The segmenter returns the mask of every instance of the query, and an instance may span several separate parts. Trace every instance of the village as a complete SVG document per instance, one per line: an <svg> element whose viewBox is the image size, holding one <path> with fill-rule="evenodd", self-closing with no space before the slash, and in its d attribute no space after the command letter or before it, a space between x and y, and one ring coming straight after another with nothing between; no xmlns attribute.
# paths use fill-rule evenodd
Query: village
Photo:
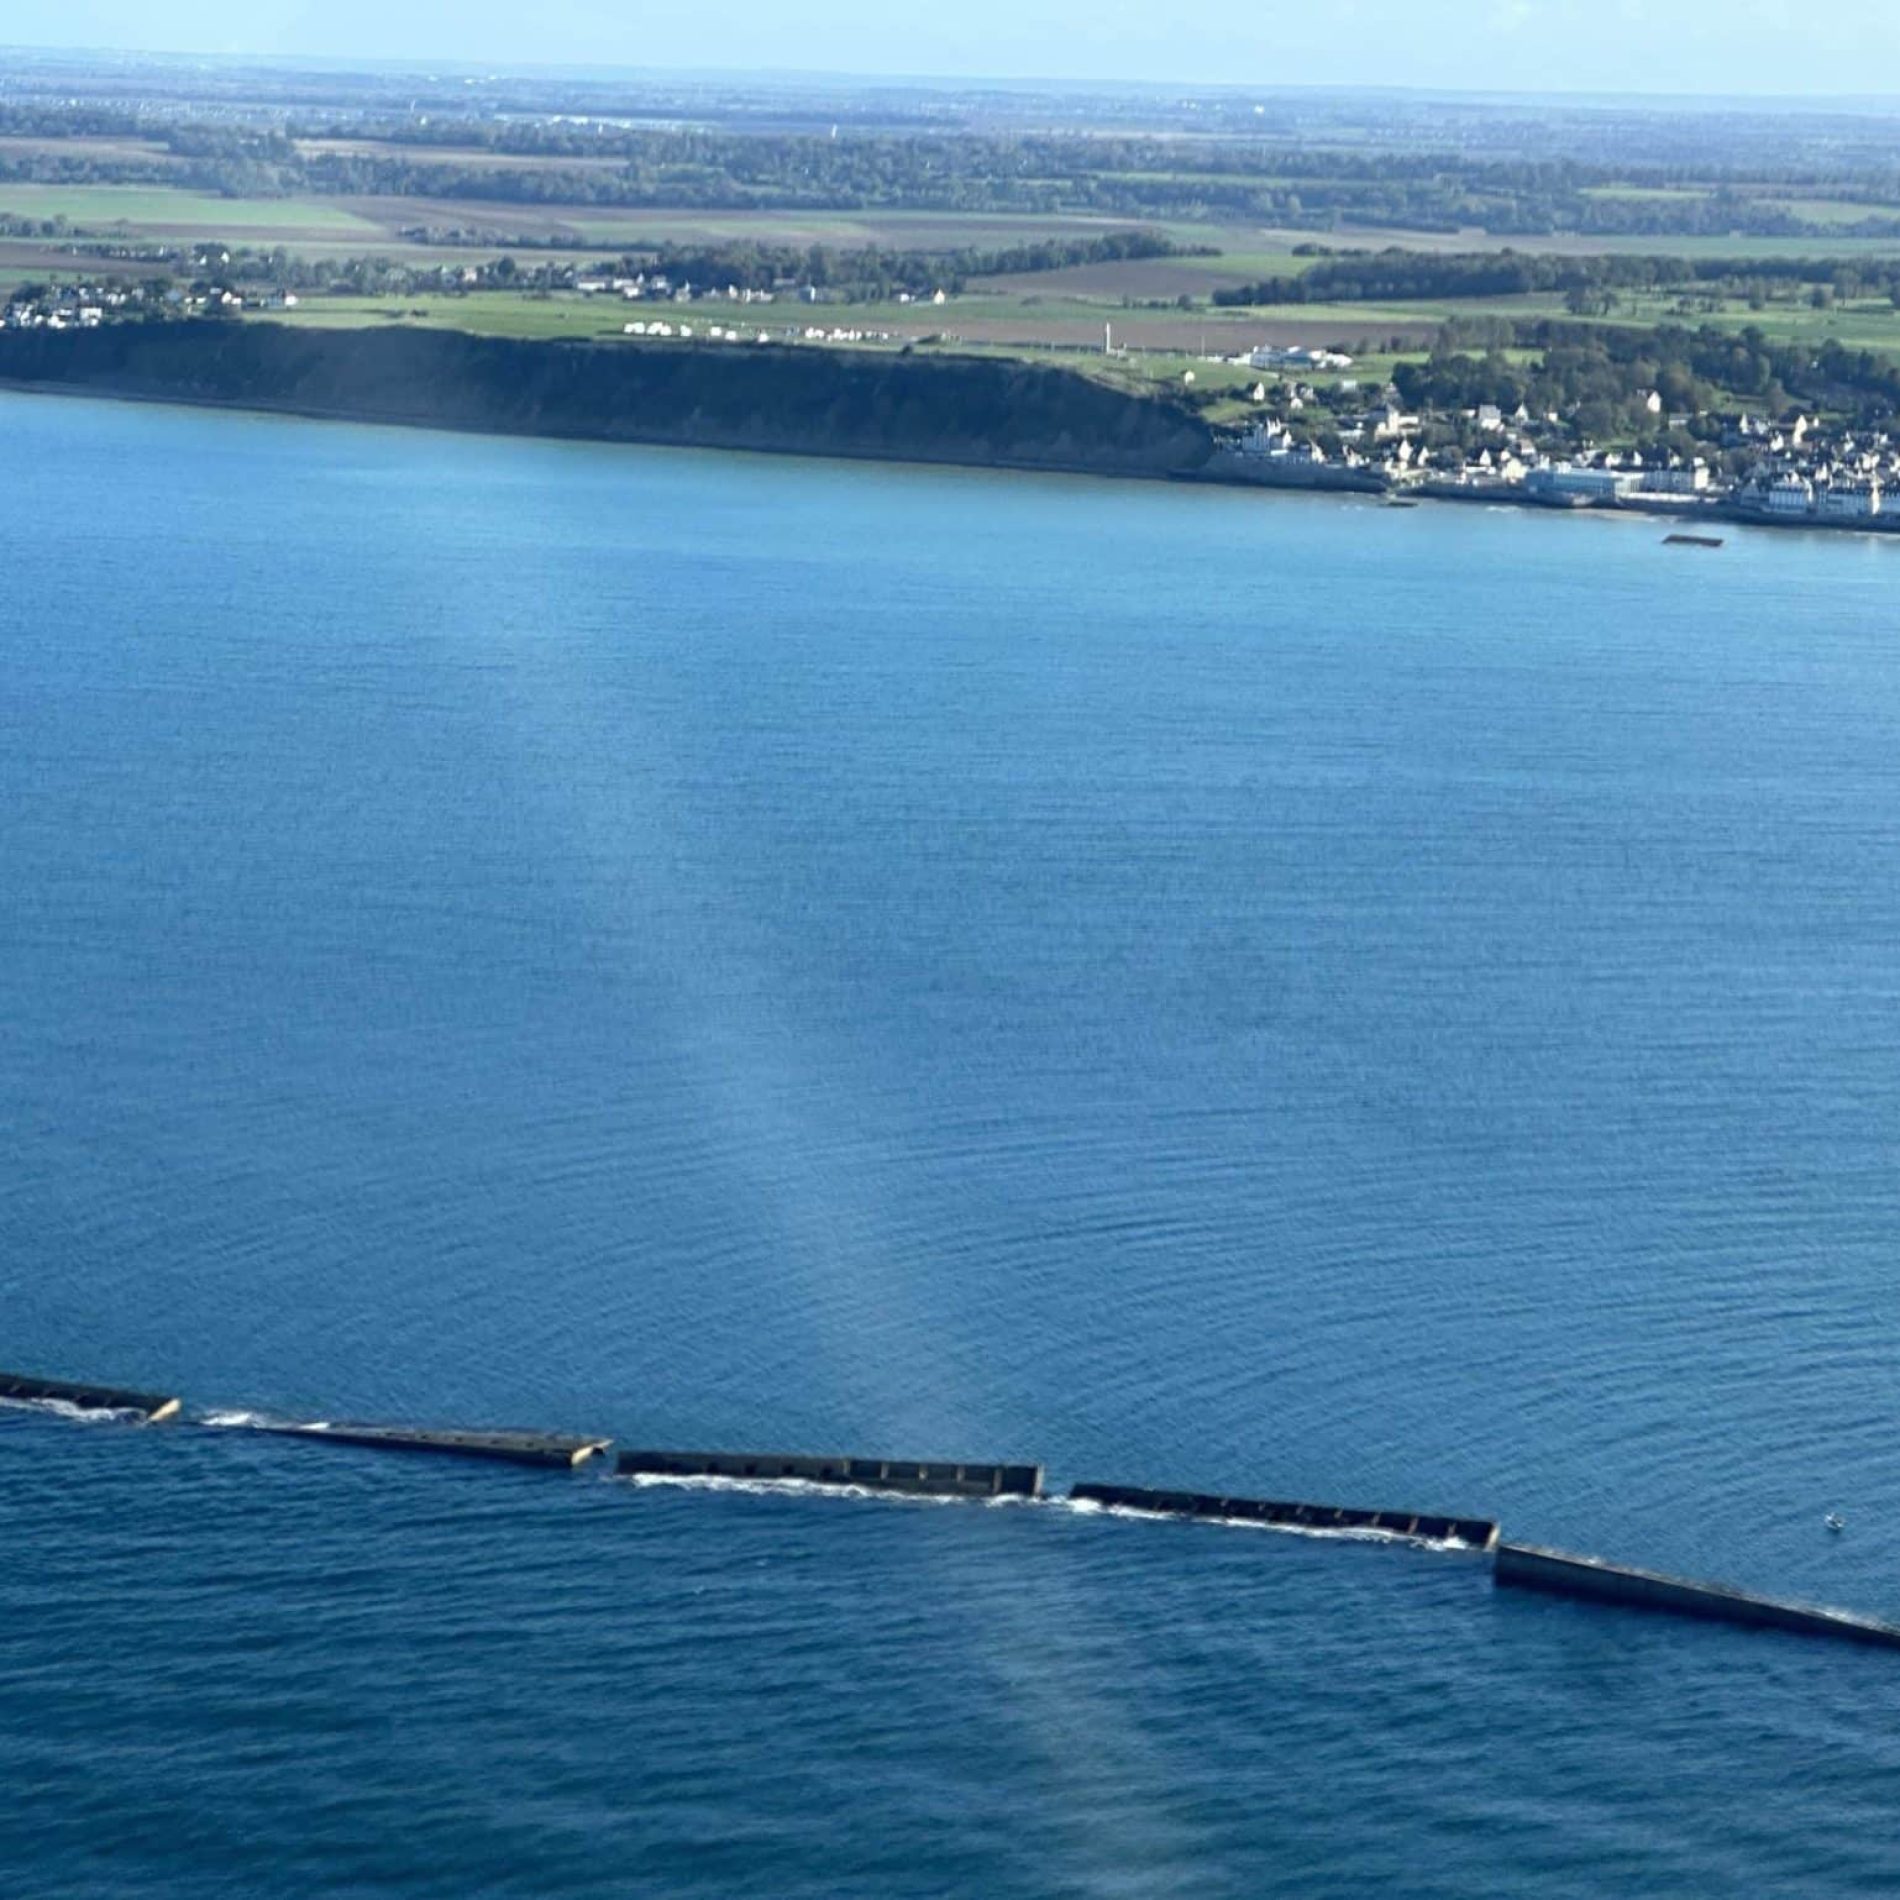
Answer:
<svg viewBox="0 0 1900 1900"><path fill-rule="evenodd" d="M1778 521L1900 528L1900 440L1887 431L1835 431L1803 415L1782 426L1744 413L1725 420L1719 446L1746 457L1740 474L1723 474L1704 456L1574 448L1569 424L1558 414L1534 420L1521 410L1510 416L1479 406L1463 418L1496 439L1472 454L1445 454L1419 442L1432 417L1408 414L1385 396L1338 433L1342 443L1332 453L1316 438L1279 421L1255 421L1224 446L1219 473L1274 485L1377 490L1455 500L1516 500L1558 507L1620 507L1658 513L1724 512Z"/></svg>
<svg viewBox="0 0 1900 1900"><path fill-rule="evenodd" d="M719 342L864 344L902 342L891 330L861 324L782 320L761 328L759 319L708 321L708 309L724 312L783 303L803 307L835 301L812 285L791 285L784 293L735 285L713 286L673 280L661 271L594 277L567 269L551 273L558 289L581 301L665 306L671 314L629 319L619 325L620 334L632 338L703 340ZM307 304L322 305L321 293L302 293L286 285L199 278L183 284L164 279L140 283L119 279L22 287L0 313L0 329L92 329L113 319L212 317L292 312ZM508 286L491 268L465 266L440 271L441 288L463 293ZM897 293L896 303L941 306L948 299L941 289L933 294ZM201 269L231 262L228 253L216 252L187 260ZM687 320L683 307L695 308L697 320ZM539 282L530 294L549 294Z"/></svg>
<svg viewBox="0 0 1900 1900"><path fill-rule="evenodd" d="M1406 411L1390 383L1369 391L1348 375L1327 384L1294 379L1253 385L1248 397L1274 411L1229 434L1217 456L1216 476L1277 486L1346 489L1453 500L1509 501L1556 507L1612 507L1663 514L1717 514L1776 522L1900 530L1900 437L1885 429L1850 429L1801 413L1782 421L1749 413L1669 415L1658 392L1648 391L1641 404L1660 434L1693 431L1704 452L1591 445L1582 440L1573 415L1481 404L1450 414ZM1282 372L1351 369L1353 360L1336 352L1294 345L1266 347L1224 361L1251 369Z"/></svg>

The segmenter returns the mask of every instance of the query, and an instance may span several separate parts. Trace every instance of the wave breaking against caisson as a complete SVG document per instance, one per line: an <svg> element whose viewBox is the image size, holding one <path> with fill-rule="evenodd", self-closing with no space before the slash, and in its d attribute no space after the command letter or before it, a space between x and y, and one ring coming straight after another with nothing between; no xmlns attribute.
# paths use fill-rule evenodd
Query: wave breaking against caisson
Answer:
<svg viewBox="0 0 1900 1900"><path fill-rule="evenodd" d="M685 1452L635 1448L612 1458L612 1472L636 1485L979 1502L1061 1502L1082 1514L1251 1526L1354 1541L1375 1541L1490 1557L1495 1584L1753 1628L1834 1637L1871 1646L1900 1648L1900 1626L1838 1609L1795 1603L1541 1547L1502 1542L1498 1521L1486 1517L1360 1508L1080 1481L1060 1500L1045 1496L1042 1464L752 1452ZM68 1418L119 1419L146 1425L187 1424L350 1449L417 1453L571 1471L612 1456L613 1438L526 1430L293 1421L236 1409L210 1410L187 1422L177 1397L24 1374L0 1373L0 1401Z"/></svg>

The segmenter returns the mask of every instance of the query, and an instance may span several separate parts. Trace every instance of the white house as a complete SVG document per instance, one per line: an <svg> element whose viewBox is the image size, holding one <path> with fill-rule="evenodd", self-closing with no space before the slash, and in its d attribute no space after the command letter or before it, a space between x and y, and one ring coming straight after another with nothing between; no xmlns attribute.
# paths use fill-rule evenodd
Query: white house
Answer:
<svg viewBox="0 0 1900 1900"><path fill-rule="evenodd" d="M1292 438L1289 432L1276 422L1257 422L1242 435L1237 445L1237 451L1243 455L1261 457L1271 456L1280 457L1289 453L1292 447Z"/></svg>

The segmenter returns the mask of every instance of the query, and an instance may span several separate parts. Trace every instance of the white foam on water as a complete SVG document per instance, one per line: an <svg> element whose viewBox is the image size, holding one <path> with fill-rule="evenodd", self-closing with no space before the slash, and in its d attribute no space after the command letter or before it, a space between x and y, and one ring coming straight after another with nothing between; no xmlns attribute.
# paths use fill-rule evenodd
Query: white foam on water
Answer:
<svg viewBox="0 0 1900 1900"><path fill-rule="evenodd" d="M325 1421L308 1422L284 1419L270 1414L240 1409L221 1409L205 1413L194 1421L205 1428L214 1429L327 1432L332 1427Z"/></svg>
<svg viewBox="0 0 1900 1900"><path fill-rule="evenodd" d="M1189 1523L1243 1531L1264 1531L1324 1541L1394 1544L1443 1553L1472 1553L1481 1548L1456 1538L1440 1539L1368 1526L1348 1527L1314 1526L1151 1510L1103 1503L1094 1499L1050 1499L1073 1513L1083 1515L1105 1515L1135 1521L1162 1523Z"/></svg>
<svg viewBox="0 0 1900 1900"><path fill-rule="evenodd" d="M922 1505L948 1505L974 1503L1032 1502L1028 1500L916 1493L852 1484L827 1484L795 1478L733 1477L713 1474L609 1473L616 1481L629 1482L638 1488L669 1487L749 1495L814 1497Z"/></svg>
<svg viewBox="0 0 1900 1900"><path fill-rule="evenodd" d="M96 1424L105 1423L143 1422L147 1414L134 1408L83 1407L67 1400L56 1398L24 1398L0 1397L0 1406L54 1416L76 1423Z"/></svg>

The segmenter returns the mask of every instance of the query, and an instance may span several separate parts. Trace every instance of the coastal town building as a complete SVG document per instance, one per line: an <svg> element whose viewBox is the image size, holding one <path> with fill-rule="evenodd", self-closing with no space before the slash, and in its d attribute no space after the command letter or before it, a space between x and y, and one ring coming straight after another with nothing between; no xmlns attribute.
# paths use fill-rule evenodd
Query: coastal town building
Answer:
<svg viewBox="0 0 1900 1900"><path fill-rule="evenodd" d="M1620 499L1639 488L1642 478L1640 471L1604 466L1580 466L1569 463L1545 463L1529 470L1524 479L1526 490L1533 495L1553 500L1583 502L1607 502Z"/></svg>
<svg viewBox="0 0 1900 1900"><path fill-rule="evenodd" d="M1712 476L1707 463L1699 457L1688 463L1678 462L1666 467L1649 468L1644 471L1641 486L1642 492L1660 495L1699 495L1709 492Z"/></svg>
<svg viewBox="0 0 1900 1900"><path fill-rule="evenodd" d="M1785 515L1812 512L1815 486L1805 477L1789 470L1774 477L1763 492L1763 504L1770 513Z"/></svg>
<svg viewBox="0 0 1900 1900"><path fill-rule="evenodd" d="M1298 345L1286 346L1262 345L1243 355L1228 359L1236 365L1255 369L1290 368L1326 371L1343 370L1351 367L1354 359L1340 352Z"/></svg>
<svg viewBox="0 0 1900 1900"><path fill-rule="evenodd" d="M1824 517L1839 519L1869 518L1880 514L1882 505L1882 491L1878 481L1854 479L1835 483L1820 490L1816 498L1816 512Z"/></svg>

